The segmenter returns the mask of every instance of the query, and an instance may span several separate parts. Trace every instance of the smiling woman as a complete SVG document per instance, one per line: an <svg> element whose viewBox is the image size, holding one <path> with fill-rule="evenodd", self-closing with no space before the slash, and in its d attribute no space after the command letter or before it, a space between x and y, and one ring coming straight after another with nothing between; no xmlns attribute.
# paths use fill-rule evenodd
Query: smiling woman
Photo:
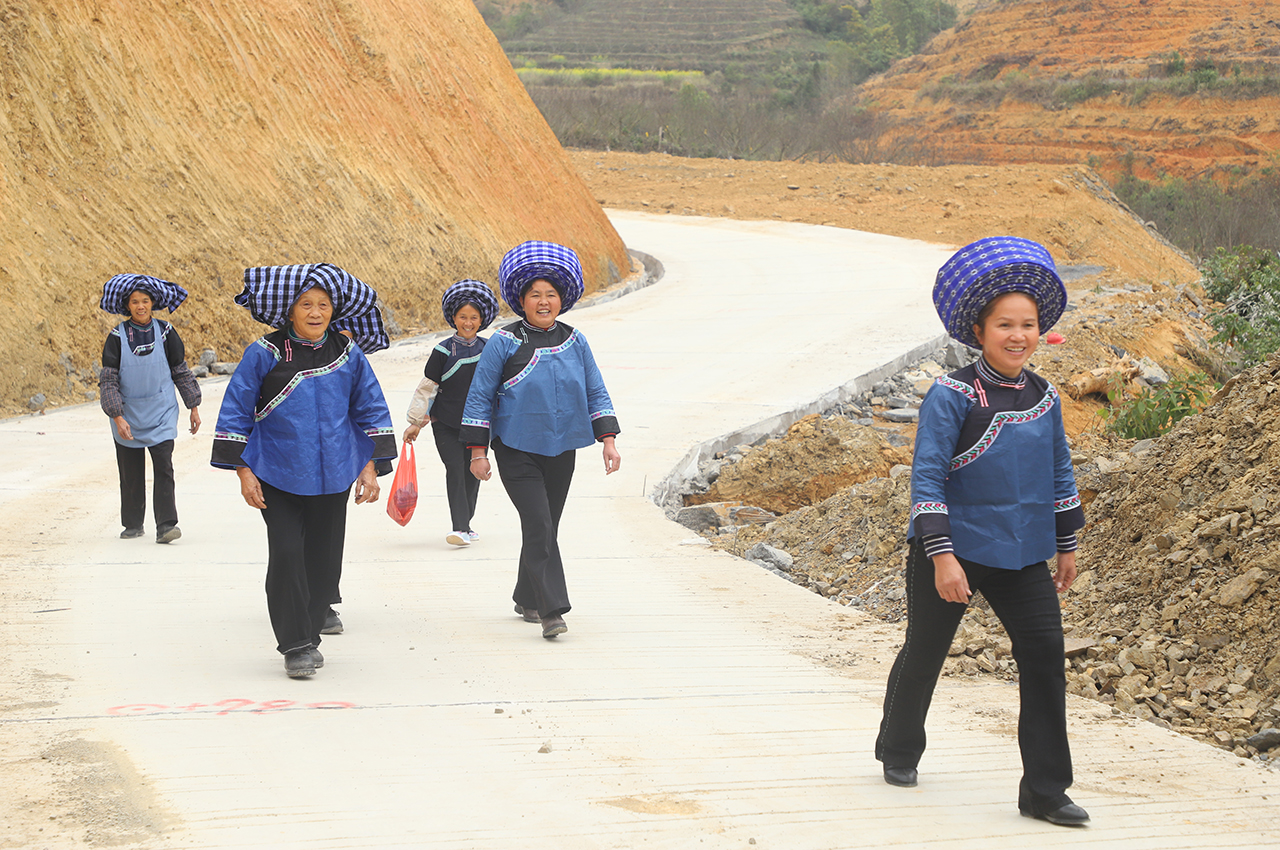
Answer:
<svg viewBox="0 0 1280 850"><path fill-rule="evenodd" d="M396 445L384 396L364 352L388 346L373 290L343 270L327 263L246 269L244 291L235 299L259 321L280 328L250 344L227 387L214 438L211 465L237 471L245 503L261 511L267 527L268 555L266 586L269 615L288 677L310 677L325 662L318 648L341 578L347 497L354 483L356 504L375 502L379 495L375 462L396 457ZM347 331L332 332L340 322Z"/></svg>

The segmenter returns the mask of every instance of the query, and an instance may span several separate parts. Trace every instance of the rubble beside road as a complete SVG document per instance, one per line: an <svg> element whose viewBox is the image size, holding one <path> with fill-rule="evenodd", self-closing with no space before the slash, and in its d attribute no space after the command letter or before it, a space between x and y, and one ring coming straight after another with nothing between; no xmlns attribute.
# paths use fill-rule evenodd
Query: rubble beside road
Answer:
<svg viewBox="0 0 1280 850"><path fill-rule="evenodd" d="M1280 354L1228 381L1207 408L1156 440L1123 440L1104 433L1097 418L1081 407L1069 435L1088 524L1080 536L1079 579L1063 601L1068 691L1263 762L1280 752L1280 644L1275 614L1280 595L1280 428ZM909 499L911 425L886 422L887 398L915 393L921 372L943 371L941 362L926 361L843 409L799 421L784 435L705 463L704 475L681 513L714 547L742 556L833 601L895 623L905 618L904 565ZM1044 345L1037 354L1037 369L1060 386L1114 358L1178 369L1166 354L1174 348L1146 331L1153 322L1186 322L1187 339L1205 336L1197 315L1176 316L1191 303L1170 292L1159 307L1136 312L1123 297L1107 299L1095 293L1064 324L1075 354ZM944 675L1016 677L1008 639L981 597L976 597L956 637ZM875 470L853 483L834 486L812 470ZM1101 406L1087 395L1063 404ZM1149 381L1162 370L1143 369Z"/></svg>

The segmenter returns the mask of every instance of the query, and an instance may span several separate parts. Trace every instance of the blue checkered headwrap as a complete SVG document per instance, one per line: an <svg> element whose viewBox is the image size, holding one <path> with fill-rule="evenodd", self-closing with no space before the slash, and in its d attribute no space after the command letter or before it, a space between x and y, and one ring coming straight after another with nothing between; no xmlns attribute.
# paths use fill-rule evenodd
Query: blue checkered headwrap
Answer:
<svg viewBox="0 0 1280 850"><path fill-rule="evenodd" d="M287 326L289 310L303 292L319 286L329 295L334 307L333 319L330 327L335 331L349 331L366 355L388 347L389 343L373 288L337 266L327 263L247 268L244 273L244 290L234 298L235 303L247 308L255 321L278 328Z"/></svg>
<svg viewBox="0 0 1280 850"><path fill-rule="evenodd" d="M510 250L502 260L499 273L500 289L503 299L517 316L524 316L521 300L524 293L535 280L544 279L551 283L561 295L561 313L566 312L580 299L584 291L582 268L577 254L570 248L554 243L542 241L527 241Z"/></svg>
<svg viewBox="0 0 1280 850"><path fill-rule="evenodd" d="M498 300L488 285L480 281L465 278L449 286L443 294L441 304L443 316L449 325L456 328L455 316L459 309L468 304L476 308L481 317L480 331L486 329L496 318L499 308Z"/></svg>
<svg viewBox="0 0 1280 850"><path fill-rule="evenodd" d="M934 305L949 335L973 349L981 347L973 331L979 312L996 297L1011 292L1021 292L1031 296L1038 306L1040 333L1046 332L1059 320L1066 307L1067 294L1050 253L1038 243L1018 237L1005 236L984 238L964 247L949 259L939 270L933 290Z"/></svg>
<svg viewBox="0 0 1280 850"><path fill-rule="evenodd" d="M171 282L147 275L126 273L115 275L104 284L100 307L107 312L121 314L126 316L130 315L127 303L129 295L135 291L143 291L151 297L153 310L167 310L171 312L177 309L189 295L186 289Z"/></svg>

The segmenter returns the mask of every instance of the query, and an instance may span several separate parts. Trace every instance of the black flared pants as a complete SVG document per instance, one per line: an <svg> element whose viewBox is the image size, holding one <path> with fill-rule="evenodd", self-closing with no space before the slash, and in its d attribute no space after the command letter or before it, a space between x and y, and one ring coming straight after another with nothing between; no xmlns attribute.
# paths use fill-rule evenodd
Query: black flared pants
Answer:
<svg viewBox="0 0 1280 850"><path fill-rule="evenodd" d="M460 430L433 421L432 428L437 451L446 471L446 491L452 522L451 531L472 531L470 523L475 513L480 482L469 470L471 449L459 440Z"/></svg>
<svg viewBox="0 0 1280 850"><path fill-rule="evenodd" d="M145 487L145 455L150 452L153 470L153 488L152 501L158 535L177 525L178 521L175 494L175 479L172 459L174 440L167 440L145 449L140 447L130 447L115 443L117 462L119 472L121 503L121 523L127 529L142 528L146 516Z"/></svg>
<svg viewBox="0 0 1280 850"><path fill-rule="evenodd" d="M330 602L336 599L342 568L347 502L350 488L340 493L306 496L285 492L261 480L266 509L261 511L268 532L268 562L265 586L270 619L280 653L318 645Z"/></svg>
<svg viewBox="0 0 1280 850"><path fill-rule="evenodd" d="M522 539L518 576L513 596L514 602L524 608L535 609L542 618L561 615L571 610L558 543L558 527L573 476L576 452L571 450L556 456L547 456L521 451L494 440L493 449L502 482L521 519Z"/></svg>
<svg viewBox="0 0 1280 850"><path fill-rule="evenodd" d="M996 569L960 559L972 591L982 592L1009 635L1019 675L1020 707L1018 737L1024 771L1019 790L1019 809L1036 815L1055 810L1070 801L1065 792L1073 780L1065 711L1064 643L1059 602L1047 564L1042 562L1016 570ZM884 713L875 750L876 758L890 766L916 768L926 746L925 722L933 692L954 636L967 605L944 601L936 590L933 565L918 540L911 543L906 576L908 622L905 640L890 673L884 704Z"/></svg>

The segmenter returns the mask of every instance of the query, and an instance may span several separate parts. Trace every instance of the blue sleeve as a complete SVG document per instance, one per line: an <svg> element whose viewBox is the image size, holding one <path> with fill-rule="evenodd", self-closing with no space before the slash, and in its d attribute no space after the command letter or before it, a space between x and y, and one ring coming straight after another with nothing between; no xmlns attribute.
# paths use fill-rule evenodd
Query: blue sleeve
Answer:
<svg viewBox="0 0 1280 850"><path fill-rule="evenodd" d="M584 374L589 416L592 424L594 437L598 442L607 436L617 435L620 431L613 405L594 357L586 338L582 335Z"/></svg>
<svg viewBox="0 0 1280 850"><path fill-rule="evenodd" d="M509 345L504 338L494 335L485 346L480 356L468 392L461 422L460 441L469 446L488 446L490 442L492 417L496 395L501 381L501 370L509 354Z"/></svg>
<svg viewBox="0 0 1280 850"><path fill-rule="evenodd" d="M1054 430L1054 509L1056 536L1064 539L1070 536L1071 549L1065 549L1063 540L1059 541L1058 551L1072 551L1074 547L1074 532L1085 525L1082 504L1075 481L1070 449L1066 441L1061 402L1055 391L1052 413Z"/></svg>
<svg viewBox="0 0 1280 850"><path fill-rule="evenodd" d="M389 410L379 383L368 359L356 345L351 344L351 363L355 371L349 414L355 425L374 441L373 461L392 459L398 456L397 442Z"/></svg>
<svg viewBox="0 0 1280 850"><path fill-rule="evenodd" d="M256 341L248 346L228 383L220 409L214 434L211 462L214 467L230 469L247 465L241 459L241 454L256 423L254 416L263 380L275 364L275 357Z"/></svg>
<svg viewBox="0 0 1280 850"><path fill-rule="evenodd" d="M936 382L930 389L921 405L916 435L911 478L911 536L951 535L946 495L946 483L957 440L968 412L968 400L959 393Z"/></svg>

